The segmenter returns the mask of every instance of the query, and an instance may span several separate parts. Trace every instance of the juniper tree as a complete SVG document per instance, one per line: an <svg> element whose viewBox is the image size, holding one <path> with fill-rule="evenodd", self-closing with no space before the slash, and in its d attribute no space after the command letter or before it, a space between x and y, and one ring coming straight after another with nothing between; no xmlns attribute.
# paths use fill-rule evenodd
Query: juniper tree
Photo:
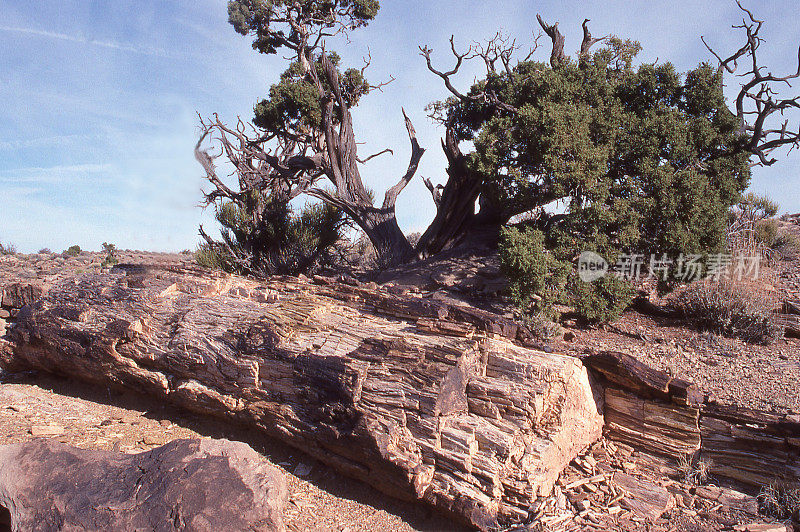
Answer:
<svg viewBox="0 0 800 532"><path fill-rule="evenodd" d="M585 250L599 251L613 262L622 253L652 254L709 253L723 249L729 211L749 184L752 164L773 165L772 151L783 146L797 146L799 136L784 126L770 127L769 116L798 106L798 98L780 99L774 87L799 75L780 77L764 73L757 59L762 22L742 7L746 16L739 28L747 33L747 42L737 53L715 65L707 62L681 75L670 62L633 65L641 44L612 37L592 38L587 21L583 23L584 36L577 59L564 53L564 38L557 26L536 18L553 45L548 63L532 59L533 52L514 62L515 43L500 35L460 53L451 38L455 66L446 72L434 66L430 48L420 48L430 70L442 79L452 97L431 105L431 116L446 127L444 148L450 162L448 183L437 189L428 183L439 208L435 221L422 237L421 247L434 253L481 226L502 226L520 214L527 218L524 227L506 230L502 244L505 269L519 300L525 304L536 287L561 290L563 298L578 308L593 309L591 318L605 320L624 307L631 290L611 278L589 287L575 281L575 276L555 275ZM745 60L752 65L745 77L733 111L728 108L723 92L723 75ZM479 60L486 65L486 76L463 92L451 82L465 61ZM475 150L464 155L458 148L463 141L472 141ZM530 249L539 249L549 257L531 258ZM605 40L605 46L592 54L592 45ZM550 297L537 299L545 307Z"/></svg>
<svg viewBox="0 0 800 532"><path fill-rule="evenodd" d="M385 193L382 203L375 205L371 191L363 183L359 166L372 157L359 158L351 112L362 97L381 85L372 85L364 78L369 59L362 68L344 68L338 55L325 48L326 39L346 34L369 23L380 9L377 0L233 0L228 3L229 21L240 34L253 37L253 48L263 54L289 53L290 63L278 82L271 87L268 96L256 105L254 120L249 124L240 120L236 126L227 126L216 116L211 120L201 120L203 133L195 153L215 188L205 196L207 204L223 201L231 202L245 210L248 192L255 190L269 194L273 202L287 203L301 195L311 196L344 213L364 231L385 263L399 262L411 256L413 250L396 222L395 200L415 174L424 150L419 146L411 120L403 113L412 148L410 161L405 174ZM238 190L230 188L219 178L212 157L200 147L208 135L216 136L227 159L233 164L238 180ZM330 189L321 185L327 179Z"/></svg>
<svg viewBox="0 0 800 532"><path fill-rule="evenodd" d="M671 63L635 64L640 44L614 37L593 37L585 20L577 58L568 57L559 27L536 18L552 44L548 62L535 59L536 47L523 58L513 40L500 36L460 52L451 37L454 66L447 70L436 68L432 49L419 48L431 72L441 79L452 97L431 105L431 115L444 126L443 148L449 162L443 185L425 180L436 206L436 216L413 250L396 223L395 200L414 175L423 153L408 117L405 121L412 147L408 169L377 206L362 179L359 165L372 157L358 157L350 110L375 87L365 79L365 68L346 68L336 54L325 48L326 39L353 31L369 23L379 11L377 0L234 0L229 3L230 22L239 33L253 37L253 48L264 54L289 53L289 66L255 109L254 120L230 126L215 118L202 121L203 134L196 153L214 187L206 196L207 203L230 201L242 208L250 191L257 190L284 204L301 195L312 196L343 212L365 232L386 264L435 254L481 234L499 236L500 228L521 215L528 219L528 230L542 233L533 239L562 264L572 264L579 250L590 249L606 253L611 259L623 252L678 254L720 249L729 209L749 183L751 164L774 164L773 150L798 143L799 134L772 122L775 114L798 107L798 100L778 98L775 87L800 75L778 76L765 74L757 59L762 22L742 7L746 44L727 59L712 51L717 60L680 74ZM236 171L239 187L229 188L217 175L213 159L200 145L211 134ZM749 66L732 111L722 94L723 78L745 62ZM486 66L486 75L464 91L454 86L454 77L466 61L478 61ZM468 140L474 147L468 154L461 150Z"/></svg>

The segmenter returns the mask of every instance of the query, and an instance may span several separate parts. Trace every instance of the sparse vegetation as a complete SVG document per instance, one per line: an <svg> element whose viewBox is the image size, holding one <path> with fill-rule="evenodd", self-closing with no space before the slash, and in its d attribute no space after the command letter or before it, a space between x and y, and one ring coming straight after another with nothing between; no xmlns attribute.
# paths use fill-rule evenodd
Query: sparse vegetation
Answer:
<svg viewBox="0 0 800 532"><path fill-rule="evenodd" d="M732 337L736 337L748 342L767 345L775 341L781 335L781 327L777 324L775 311L778 306L778 299L767 281L762 277L758 279L738 279L727 277L718 279L705 279L697 281L677 291L671 298L671 304L683 313L688 320L700 329Z"/></svg>
<svg viewBox="0 0 800 532"><path fill-rule="evenodd" d="M767 515L776 519L791 519L796 522L800 522L800 484L788 484L781 482L775 482L761 488L758 498L760 505L760 510Z"/></svg>
<svg viewBox="0 0 800 532"><path fill-rule="evenodd" d="M341 239L345 221L340 211L330 206L317 204L307 205L296 215L287 203L273 200L269 195L251 191L240 205L229 200L221 203L216 208L216 219L221 225L221 241L215 241L200 230L206 240L195 253L195 259L201 266L241 274L261 276L276 274L288 274L311 273L334 263L335 244Z"/></svg>
<svg viewBox="0 0 800 532"><path fill-rule="evenodd" d="M48 248L42 248L37 252L40 254L52 254L52 251Z"/></svg>
<svg viewBox="0 0 800 532"><path fill-rule="evenodd" d="M117 255L117 249L115 244L111 243L103 242L102 247L103 251L106 255L101 263L101 267L105 268L109 268L115 265L119 262Z"/></svg>
<svg viewBox="0 0 800 532"><path fill-rule="evenodd" d="M681 474L684 482L694 485L702 485L707 483L709 479L709 473L713 462L709 459L696 459L690 454L686 455L680 455L678 459L678 470Z"/></svg>
<svg viewBox="0 0 800 532"><path fill-rule="evenodd" d="M82 251L79 245L72 245L61 254L65 257L75 257L81 254Z"/></svg>
<svg viewBox="0 0 800 532"><path fill-rule="evenodd" d="M13 244L9 243L4 244L0 241L0 255L13 255L17 252L16 248Z"/></svg>

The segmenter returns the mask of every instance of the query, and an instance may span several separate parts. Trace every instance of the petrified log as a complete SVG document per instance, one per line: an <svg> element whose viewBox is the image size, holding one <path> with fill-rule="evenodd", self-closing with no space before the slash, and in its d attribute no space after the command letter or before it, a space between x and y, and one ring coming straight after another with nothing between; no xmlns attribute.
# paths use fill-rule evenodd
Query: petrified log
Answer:
<svg viewBox="0 0 800 532"><path fill-rule="evenodd" d="M800 479L800 419L791 417L733 406L708 405L704 408L701 423L702 443L701 456L709 462L711 474L717 478L722 478L755 492L764 487L776 483L780 485L795 485Z"/></svg>
<svg viewBox="0 0 800 532"><path fill-rule="evenodd" d="M678 457L695 454L700 448L700 430L699 426L701 395L695 384L675 378L641 363L629 355L617 352L603 352L589 355L584 361L587 366L601 375L609 382L605 388L605 434L609 439L622 442L656 459L655 464L669 471L677 471Z"/></svg>
<svg viewBox="0 0 800 532"><path fill-rule="evenodd" d="M785 336L797 338L800 337L800 316L792 314L777 314L777 322L779 326L783 328Z"/></svg>
<svg viewBox="0 0 800 532"><path fill-rule="evenodd" d="M192 530L214 532L223 530L284 531L283 514L287 493L283 474L245 444L223 440L176 440L161 447L137 455L80 449L48 440L40 439L25 443L0 446L0 506L8 511L12 531L92 530Z"/></svg>
<svg viewBox="0 0 800 532"><path fill-rule="evenodd" d="M601 436L600 394L593 389L587 370L577 358L545 353L515 343L524 333L517 325L486 312L446 305L414 294L394 295L376 288L350 286L323 279L274 278L263 283L233 277L128 267L125 273L87 274L54 286L41 300L21 311L11 334L15 346L5 365L21 368L36 368L106 385L119 385L160 397L194 411L228 417L266 431L350 476L364 480L384 492L405 499L421 499L483 529L526 518L532 497L549 494L559 473L580 450Z"/></svg>

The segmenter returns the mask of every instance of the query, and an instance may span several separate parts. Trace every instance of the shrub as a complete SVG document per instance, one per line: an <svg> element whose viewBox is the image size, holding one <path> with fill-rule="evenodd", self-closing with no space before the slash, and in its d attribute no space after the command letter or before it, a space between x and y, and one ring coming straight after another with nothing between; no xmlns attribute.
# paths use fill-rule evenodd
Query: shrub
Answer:
<svg viewBox="0 0 800 532"><path fill-rule="evenodd" d="M40 254L52 254L52 251L48 248L42 248L37 252Z"/></svg>
<svg viewBox="0 0 800 532"><path fill-rule="evenodd" d="M553 304L560 303L571 306L580 317L591 323L606 323L614 320L625 310L633 299L634 291L628 283L616 277L606 276L592 283L580 281L571 263L557 256L546 247L544 232L531 228L520 229L513 227L502 229L500 245L501 268L509 283L510 296L525 316L539 315L554 317Z"/></svg>
<svg viewBox="0 0 800 532"><path fill-rule="evenodd" d="M16 247L12 244L9 243L5 244L0 243L0 255L14 255L16 252Z"/></svg>
<svg viewBox="0 0 800 532"><path fill-rule="evenodd" d="M758 280L746 279L722 278L717 280L707 279L696 281L676 292L670 300L672 306L682 312L684 316L698 328L731 337L736 337L751 343L770 344L779 337L781 330L777 323L775 310L778 305L778 298L767 288L767 283L763 278Z"/></svg>
<svg viewBox="0 0 800 532"><path fill-rule="evenodd" d="M335 245L341 238L345 221L340 211L326 204L306 205L297 215L285 201L274 200L267 194L252 190L242 203L225 202L217 206L216 219L221 225L222 242L208 239L206 243L200 245L195 255L197 262L202 266L240 274L262 276L277 274L288 274L311 273L335 263Z"/></svg>
<svg viewBox="0 0 800 532"><path fill-rule="evenodd" d="M777 221L771 218L769 219L759 220L755 225L755 238L757 242L769 248L774 248L776 242L778 237L779 229Z"/></svg>
<svg viewBox="0 0 800 532"><path fill-rule="evenodd" d="M778 519L792 519L796 522L800 522L800 485L788 485L784 483L775 482L767 486L763 486L758 496L758 500L760 504L760 510L768 516Z"/></svg>
<svg viewBox="0 0 800 532"><path fill-rule="evenodd" d="M521 230L514 227L502 229L499 249L502 273L508 278L510 296L525 316L540 314L550 317L553 315L553 304L562 299L569 269L544 248L544 234L540 231L529 228Z"/></svg>
<svg viewBox="0 0 800 532"><path fill-rule="evenodd" d="M103 242L102 246L103 250L106 254L104 259L100 265L104 268L108 268L118 264L119 261L116 254L117 250L116 246L112 243Z"/></svg>
<svg viewBox="0 0 800 532"><path fill-rule="evenodd" d="M695 460L691 453L687 455L680 455L678 458L678 470L681 474L685 483L695 485L702 485L708 482L712 463L711 459L699 459Z"/></svg>
<svg viewBox="0 0 800 532"><path fill-rule="evenodd" d="M62 255L66 257L75 257L81 254L82 251L79 245L72 245L63 252Z"/></svg>
<svg viewBox="0 0 800 532"><path fill-rule="evenodd" d="M780 230L777 235L773 243L772 248L782 256L785 260L793 260L800 257L800 236L794 233L784 230Z"/></svg>
<svg viewBox="0 0 800 532"><path fill-rule="evenodd" d="M629 305L633 299L635 292L628 282L613 276L607 276L591 283L584 282L573 275L570 280L574 300L573 305L577 314L592 323L608 323L617 319Z"/></svg>

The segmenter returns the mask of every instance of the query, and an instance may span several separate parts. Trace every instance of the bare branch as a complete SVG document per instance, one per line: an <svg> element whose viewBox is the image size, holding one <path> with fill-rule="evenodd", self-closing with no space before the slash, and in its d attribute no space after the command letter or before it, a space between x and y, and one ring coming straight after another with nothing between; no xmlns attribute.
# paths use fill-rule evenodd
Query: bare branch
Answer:
<svg viewBox="0 0 800 532"><path fill-rule="evenodd" d="M438 209L441 203L442 197L442 191L444 190L444 186L440 185L434 185L429 178L422 177L423 182L430 192L436 207Z"/></svg>
<svg viewBox="0 0 800 532"><path fill-rule="evenodd" d="M460 54L456 51L454 43L454 36L450 37L451 50L456 59L456 65L450 70L445 72L437 70L432 64L431 57L432 49L426 46L419 46L421 55L426 59L427 67L430 71L438 76L443 80L446 87L453 95L463 101L470 101L472 99L460 93L452 84L450 77L458 73L462 65L465 58L472 52L471 47L467 52Z"/></svg>
<svg viewBox="0 0 800 532"><path fill-rule="evenodd" d="M370 160L379 156L386 153L394 154L393 150L389 148L387 148L377 153L371 155L364 159L358 158L357 159L358 163L364 164Z"/></svg>
<svg viewBox="0 0 800 532"><path fill-rule="evenodd" d="M558 21L552 25L546 24L538 13L537 15L537 19L541 27L550 38L553 44L550 61L551 66L555 67L563 63L566 58L564 51L565 38L558 28Z"/></svg>
<svg viewBox="0 0 800 532"><path fill-rule="evenodd" d="M607 36L597 38L593 38L589 30L588 25L589 19L585 19L582 24L583 30L583 38L580 49L579 56L579 62L585 61L588 57L590 49L596 43L607 39Z"/></svg>
<svg viewBox="0 0 800 532"><path fill-rule="evenodd" d="M746 15L741 24L732 26L745 31L746 39L744 45L731 55L724 59L701 37L702 42L718 62L718 72L736 73L740 60L747 60L750 69L738 76L744 78L741 88L735 100L735 112L740 121L743 138L742 144L733 150L742 150L756 156L758 160L752 166L768 166L774 164L778 159L769 157L769 153L780 147L789 146L790 150L800 146L800 130L796 133L788 132L788 123L784 122L780 129L771 128L766 126L768 119L777 112L781 114L790 109L800 109L800 96L791 98L780 98L777 91L773 88L775 83L791 87L790 80L800 77L800 49L798 49L797 70L792 74L784 76L776 76L771 73L763 74L764 67L759 65L757 52L763 41L759 34L764 21L758 19L737 0L737 5Z"/></svg>
<svg viewBox="0 0 800 532"><path fill-rule="evenodd" d="M494 92L488 90L469 96L462 93L454 87L450 78L459 71L464 61L478 57L483 59L491 73L497 60L501 60L507 73L511 74L510 58L515 48L513 41L510 47L506 46L500 46L499 43L506 43L499 33L495 38L490 40L485 49L477 48L473 44L465 53L459 53L455 48L453 35L450 39L451 50L456 59L456 65L448 71L440 71L433 66L431 58L432 49L425 46L419 46L421 54L426 60L427 68L443 80L446 88L459 100L466 103L483 103L513 113L519 112L516 108L500 100Z"/></svg>
<svg viewBox="0 0 800 532"><path fill-rule="evenodd" d="M407 171L397 184L392 187L386 192L383 204L383 209L393 209L395 205L397 198L413 177L418 168L420 160L426 149L420 147L417 139L415 130L411 121L403 108L403 113L404 119L412 149L411 157Z"/></svg>

